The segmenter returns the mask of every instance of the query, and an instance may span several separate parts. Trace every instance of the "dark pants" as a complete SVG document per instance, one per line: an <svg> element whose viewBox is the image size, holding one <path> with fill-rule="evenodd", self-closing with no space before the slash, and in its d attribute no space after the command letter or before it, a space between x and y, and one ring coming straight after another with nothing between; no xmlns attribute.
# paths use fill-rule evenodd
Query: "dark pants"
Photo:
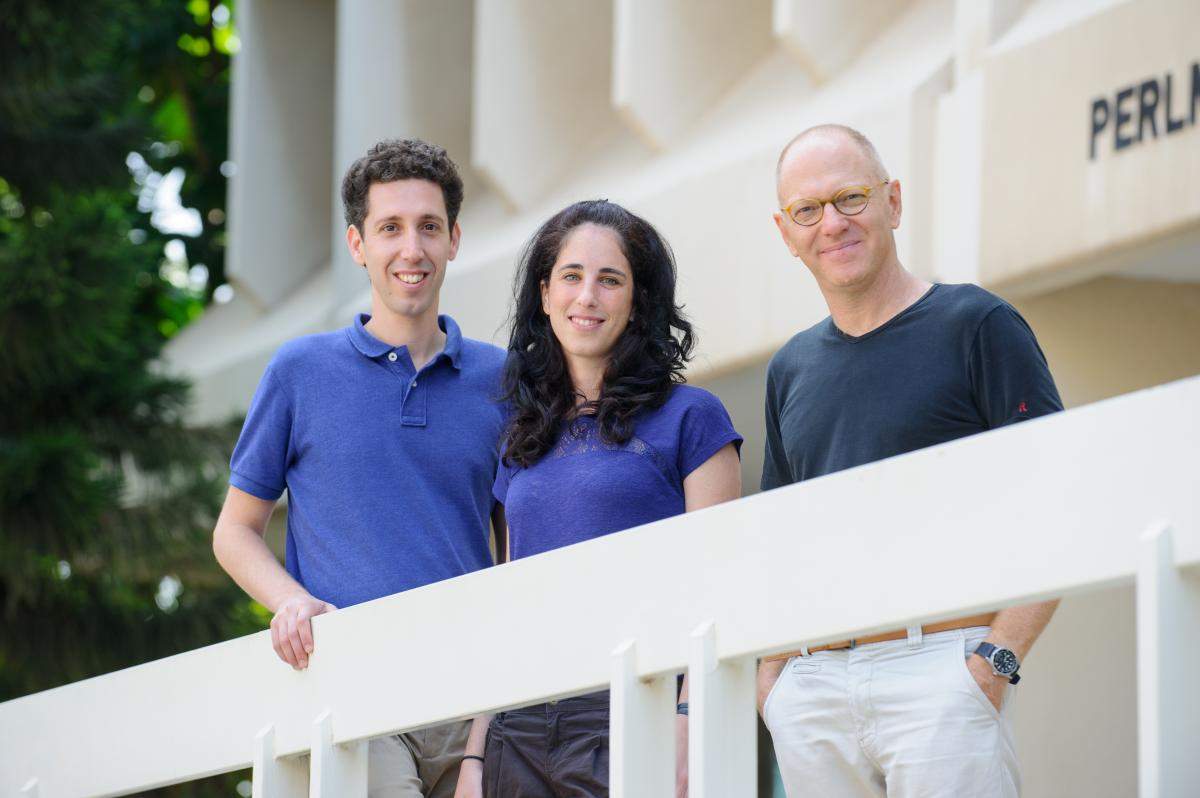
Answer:
<svg viewBox="0 0 1200 798"><path fill-rule="evenodd" d="M486 745L483 783L485 798L607 798L609 769L609 693L604 692L528 707L496 715L489 728Z"/></svg>

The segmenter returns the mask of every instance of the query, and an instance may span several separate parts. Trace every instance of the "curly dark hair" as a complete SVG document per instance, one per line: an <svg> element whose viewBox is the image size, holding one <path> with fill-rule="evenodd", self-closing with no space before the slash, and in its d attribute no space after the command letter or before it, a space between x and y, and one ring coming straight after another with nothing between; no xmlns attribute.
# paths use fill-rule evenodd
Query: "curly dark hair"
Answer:
<svg viewBox="0 0 1200 798"><path fill-rule="evenodd" d="M381 141L370 148L365 156L358 159L349 167L342 181L341 192L345 219L348 226L356 226L362 233L362 225L368 214L368 193L371 185L413 178L427 180L440 186L442 190L450 229L455 224L463 199L463 183L456 167L444 148L416 139L391 139Z"/></svg>
<svg viewBox="0 0 1200 798"><path fill-rule="evenodd" d="M675 301L676 267L671 248L650 223L607 199L573 203L546 221L525 247L514 283L514 304L503 391L512 413L504 438L506 461L527 468L554 446L566 422L581 415L594 415L603 441L620 445L631 438L637 412L663 406L673 385L684 382L683 370L696 344L691 325ZM633 304L630 322L614 345L598 399L581 405L559 343L542 308L541 286L547 282L566 236L577 227L588 223L606 227L616 232L633 273Z"/></svg>

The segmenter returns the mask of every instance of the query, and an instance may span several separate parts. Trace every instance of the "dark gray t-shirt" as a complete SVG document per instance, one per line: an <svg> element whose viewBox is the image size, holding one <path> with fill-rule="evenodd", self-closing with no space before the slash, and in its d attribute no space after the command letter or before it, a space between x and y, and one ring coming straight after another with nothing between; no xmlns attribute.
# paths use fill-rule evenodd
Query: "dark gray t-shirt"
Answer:
<svg viewBox="0 0 1200 798"><path fill-rule="evenodd" d="M976 285L937 285L911 306L880 327L860 337L845 335L829 318L793 337L772 359L768 368L766 406L766 451L761 486L765 490L809 479L1061 410L1062 404L1045 358L1028 323L1007 303Z"/></svg>

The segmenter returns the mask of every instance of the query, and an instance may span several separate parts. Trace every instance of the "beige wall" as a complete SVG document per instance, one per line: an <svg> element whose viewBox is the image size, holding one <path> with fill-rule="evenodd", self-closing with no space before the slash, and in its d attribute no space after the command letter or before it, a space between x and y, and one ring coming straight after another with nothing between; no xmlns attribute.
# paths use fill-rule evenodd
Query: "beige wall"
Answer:
<svg viewBox="0 0 1200 798"><path fill-rule="evenodd" d="M1143 0L1118 4L1083 21L1025 44L1000 42L983 64L980 283L994 285L1042 272L1087 265L1081 259L1178 230L1200 221L1200 119L1191 119L1191 65L1200 59L1200 4L1190 0ZM1120 90L1133 86L1135 92L1120 105L1133 116L1121 129L1126 136L1138 137L1140 84L1156 78L1163 93L1166 74L1172 73L1172 119L1183 118L1184 127L1167 136L1163 96L1156 105L1156 138L1147 124L1143 141L1115 151L1113 121L1097 138L1095 159L1090 157L1093 101L1104 97L1112 107Z"/></svg>
<svg viewBox="0 0 1200 798"><path fill-rule="evenodd" d="M1200 373L1200 284L1106 277L1040 295L1015 301L1016 306L1033 327L1048 358L1066 407L1076 406Z"/></svg>
<svg viewBox="0 0 1200 798"><path fill-rule="evenodd" d="M1073 794L1123 798L1137 794L1137 716L1133 588L1123 587L1066 600L1026 664L1027 675L1013 713L1027 796L1054 796L1050 788L1063 773L1072 773ZM1067 407L1082 405L1200 373L1200 284L1112 277L1104 277L1014 302L1036 332Z"/></svg>

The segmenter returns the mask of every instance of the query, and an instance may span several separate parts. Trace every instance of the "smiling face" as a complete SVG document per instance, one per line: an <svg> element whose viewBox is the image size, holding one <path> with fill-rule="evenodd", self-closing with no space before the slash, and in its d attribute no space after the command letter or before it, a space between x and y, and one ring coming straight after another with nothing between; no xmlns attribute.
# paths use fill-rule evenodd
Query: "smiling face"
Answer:
<svg viewBox="0 0 1200 798"><path fill-rule="evenodd" d="M606 361L629 321L633 305L633 273L616 232L610 228L588 223L577 227L565 237L550 274L541 286L542 308L569 364L589 361L593 364Z"/></svg>
<svg viewBox="0 0 1200 798"><path fill-rule="evenodd" d="M848 137L834 134L817 134L795 143L780 167L778 182L779 206L786 207L798 198L829 198L848 185L875 186L865 210L856 215L842 215L831 203L826 205L821 220L812 226L799 225L779 211L775 215L776 224L790 252L806 264L823 290L852 290L870 285L889 264L897 263L893 230L899 226L901 205L899 181L879 186L884 177L866 153Z"/></svg>
<svg viewBox="0 0 1200 798"><path fill-rule="evenodd" d="M371 184L368 195L368 211L360 232L355 225L347 230L347 244L355 261L366 268L372 288L372 315L377 318L386 314L415 321L437 316L439 292L444 279L447 262L455 258L460 235L459 226L449 227L442 189L436 184L422 178Z"/></svg>

